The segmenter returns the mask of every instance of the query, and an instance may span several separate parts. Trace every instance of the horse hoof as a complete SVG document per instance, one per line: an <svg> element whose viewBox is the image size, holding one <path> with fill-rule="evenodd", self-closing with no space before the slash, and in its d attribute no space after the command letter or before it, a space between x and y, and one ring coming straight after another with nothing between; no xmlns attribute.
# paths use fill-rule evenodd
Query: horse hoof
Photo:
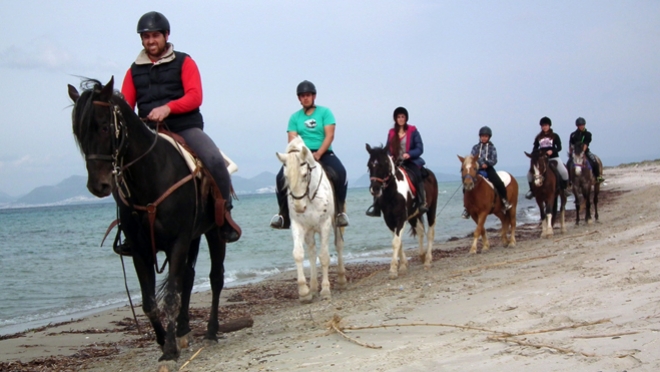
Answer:
<svg viewBox="0 0 660 372"><path fill-rule="evenodd" d="M477 253L477 249L475 248L471 248L469 252L468 253L469 255L473 255Z"/></svg>
<svg viewBox="0 0 660 372"><path fill-rule="evenodd" d="M389 275L389 279L392 280L397 279L398 277L398 273L394 272L390 272Z"/></svg>
<svg viewBox="0 0 660 372"><path fill-rule="evenodd" d="M347 281L344 279L343 281L339 280L337 282L335 286L337 289L341 290L345 290L347 287Z"/></svg>
<svg viewBox="0 0 660 372"><path fill-rule="evenodd" d="M592 225L593 224L593 220L588 220L587 223L588 225Z"/></svg>
<svg viewBox="0 0 660 372"><path fill-rule="evenodd" d="M300 302L303 304L308 304L312 303L313 297L312 293L310 292L308 295L299 297Z"/></svg>
<svg viewBox="0 0 660 372"><path fill-rule="evenodd" d="M173 372L178 370L176 361L160 361L158 365L158 372Z"/></svg>
<svg viewBox="0 0 660 372"><path fill-rule="evenodd" d="M187 334L181 337L177 338L177 341L179 349L187 349L190 345L190 336L189 338L190 333Z"/></svg>

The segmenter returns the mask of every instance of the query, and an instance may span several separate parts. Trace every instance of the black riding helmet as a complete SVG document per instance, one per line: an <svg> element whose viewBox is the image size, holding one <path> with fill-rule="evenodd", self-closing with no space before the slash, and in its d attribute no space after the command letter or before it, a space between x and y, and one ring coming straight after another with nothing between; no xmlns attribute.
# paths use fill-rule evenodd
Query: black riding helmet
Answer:
<svg viewBox="0 0 660 372"><path fill-rule="evenodd" d="M575 125L578 126L582 125L586 125L586 120L584 118L580 117L579 116L576 120Z"/></svg>
<svg viewBox="0 0 660 372"><path fill-rule="evenodd" d="M540 125L548 124L548 125L552 126L552 124L551 119L547 117L544 117L540 119Z"/></svg>
<svg viewBox="0 0 660 372"><path fill-rule="evenodd" d="M487 126L483 126L485 127L480 128L479 132L479 136L486 135L490 138L492 137L492 130Z"/></svg>
<svg viewBox="0 0 660 372"><path fill-rule="evenodd" d="M307 93L316 94L317 92L314 84L307 80L305 80L298 84L297 89L297 94L298 96L302 94Z"/></svg>
<svg viewBox="0 0 660 372"><path fill-rule="evenodd" d="M393 114L393 118L396 123L397 116L400 114L404 114L406 118L406 123L409 119L409 115L407 109L403 107L398 107L394 110Z"/></svg>
<svg viewBox="0 0 660 372"><path fill-rule="evenodd" d="M141 34L142 32L159 31L169 34L170 30L169 22L165 16L161 13L154 11L144 14L138 21L137 29L137 33Z"/></svg>

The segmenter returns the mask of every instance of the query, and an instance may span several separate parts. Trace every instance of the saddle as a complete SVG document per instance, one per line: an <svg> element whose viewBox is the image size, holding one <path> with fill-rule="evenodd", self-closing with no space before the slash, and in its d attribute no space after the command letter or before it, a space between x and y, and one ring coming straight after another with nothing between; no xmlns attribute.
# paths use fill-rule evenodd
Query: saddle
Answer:
<svg viewBox="0 0 660 372"><path fill-rule="evenodd" d="M510 184L511 180L511 176L508 172L504 171L497 171L497 174L500 178L505 187L506 187ZM479 169L478 174L482 176L487 183L491 188L492 189L494 189L494 186L490 180L488 179L487 174L484 170L480 170Z"/></svg>

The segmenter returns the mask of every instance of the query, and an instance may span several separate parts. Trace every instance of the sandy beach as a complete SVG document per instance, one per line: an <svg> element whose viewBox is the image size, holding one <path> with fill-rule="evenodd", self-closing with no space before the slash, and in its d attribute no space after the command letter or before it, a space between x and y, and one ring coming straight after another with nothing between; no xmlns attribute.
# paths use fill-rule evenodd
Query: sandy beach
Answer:
<svg viewBox="0 0 660 372"><path fill-rule="evenodd" d="M412 249L407 254L413 258L407 275L388 280L389 265L347 265L350 282L346 291L333 290L333 299L305 305L298 303L294 273L287 273L259 283L224 290L220 321L250 316L254 321L253 327L222 335L220 342L209 346L202 341L210 298L209 293L195 293L192 306L194 344L182 351L175 370L190 371L411 371L660 371L660 187L660 162L646 162L635 165L610 168L605 170L606 183L602 186L599 223L576 226L572 213L566 219L567 233L561 234L556 223L553 238L541 239L539 225L520 226L517 232L518 245L512 248L502 248L497 231L490 231L491 251L468 256L471 236L435 243L433 267L426 272ZM142 332L134 326L130 308L123 307L70 323L51 326L0 339L0 371L155 371L160 353L140 307L136 308ZM383 224L383 234L389 233Z"/></svg>

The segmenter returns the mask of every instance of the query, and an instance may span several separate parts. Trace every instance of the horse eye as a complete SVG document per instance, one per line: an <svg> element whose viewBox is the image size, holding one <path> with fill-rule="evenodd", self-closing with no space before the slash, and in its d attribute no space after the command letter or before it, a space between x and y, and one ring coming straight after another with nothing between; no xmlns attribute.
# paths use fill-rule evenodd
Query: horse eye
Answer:
<svg viewBox="0 0 660 372"><path fill-rule="evenodd" d="M109 126L107 125L103 125L101 129L103 133L108 133L109 131Z"/></svg>

